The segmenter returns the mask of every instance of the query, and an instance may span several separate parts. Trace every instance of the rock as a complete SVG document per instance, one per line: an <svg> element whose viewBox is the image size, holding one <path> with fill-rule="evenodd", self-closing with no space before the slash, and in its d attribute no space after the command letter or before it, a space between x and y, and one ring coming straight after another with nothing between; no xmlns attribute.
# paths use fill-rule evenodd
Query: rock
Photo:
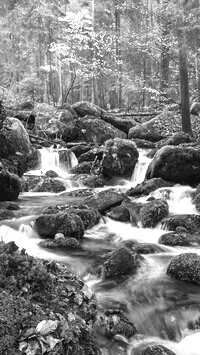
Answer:
<svg viewBox="0 0 200 355"><path fill-rule="evenodd" d="M100 215L97 210L94 209L84 204L84 205L79 204L81 205L60 205L51 207L47 207L43 212L43 214L55 214L59 213L64 212L75 214L79 216L82 220L85 229L90 228L97 224L98 223L100 219Z"/></svg>
<svg viewBox="0 0 200 355"><path fill-rule="evenodd" d="M166 139L164 146L165 145L172 145L176 146L183 143L188 143L192 142L192 139L189 134L183 133L177 133L173 134L170 138Z"/></svg>
<svg viewBox="0 0 200 355"><path fill-rule="evenodd" d="M94 148L81 155L78 160L79 164L85 161L88 162L96 160L94 159L102 160L103 155L104 151L104 147L97 147L99 148Z"/></svg>
<svg viewBox="0 0 200 355"><path fill-rule="evenodd" d="M57 232L58 233L62 233L65 237L66 238L74 238L78 240L82 238L83 238L84 232L84 226L81 218L76 214L75 213L61 212L62 213L50 214L44 214L36 218L34 225L34 227L36 231L41 237L46 238L54 238Z"/></svg>
<svg viewBox="0 0 200 355"><path fill-rule="evenodd" d="M199 212L200 212L200 193L198 193L195 197L193 202L194 202L196 210ZM198 192L200 189L200 185L198 185L197 190Z"/></svg>
<svg viewBox="0 0 200 355"><path fill-rule="evenodd" d="M141 355L175 355L175 353L165 347L161 345L152 345L150 346L149 346L144 350L141 352Z"/></svg>
<svg viewBox="0 0 200 355"><path fill-rule="evenodd" d="M89 174L80 174L78 177L79 182L80 182L85 186L92 188L103 187L105 185L106 181L106 180L103 176L99 175Z"/></svg>
<svg viewBox="0 0 200 355"><path fill-rule="evenodd" d="M95 145L100 146L104 144L106 140L113 139L118 137L119 138L126 139L126 134L108 123L103 121L99 118L96 118L92 116L87 116L83 118L80 118L78 122L77 121L77 126L79 129L79 134L78 138L79 140L83 140L90 143L94 143Z"/></svg>
<svg viewBox="0 0 200 355"><path fill-rule="evenodd" d="M56 240L65 239L64 235L61 233L56 233L55 237L54 238L55 242Z"/></svg>
<svg viewBox="0 0 200 355"><path fill-rule="evenodd" d="M0 201L12 201L17 199L21 190L21 182L18 176L14 174L9 173L2 165L1 163L0 166Z"/></svg>
<svg viewBox="0 0 200 355"><path fill-rule="evenodd" d="M112 178L112 177L117 176L127 177L131 177L139 155L136 146L133 141L122 139L117 138L110 140L106 141L105 146L105 150L102 161L102 172L104 176Z"/></svg>
<svg viewBox="0 0 200 355"><path fill-rule="evenodd" d="M71 174L90 174L92 166L92 162L88 161L83 161L83 162L70 169L69 172Z"/></svg>
<svg viewBox="0 0 200 355"><path fill-rule="evenodd" d="M45 177L46 176L50 178L54 178L58 177L58 175L55 171L51 170L49 170L45 173Z"/></svg>
<svg viewBox="0 0 200 355"><path fill-rule="evenodd" d="M105 311L105 315L103 314L101 315L100 320L98 325L96 329L98 331L102 334L109 338L111 338L119 334L125 336L123 337L129 338L137 333L137 331L133 323L130 322L121 311L117 310L114 310L110 309L112 310L107 310Z"/></svg>
<svg viewBox="0 0 200 355"><path fill-rule="evenodd" d="M134 138L135 139L130 139L136 144L137 148L151 149L156 148L156 144L155 143L144 139Z"/></svg>
<svg viewBox="0 0 200 355"><path fill-rule="evenodd" d="M153 129L150 125L146 124L149 122L143 124L139 124L129 130L128 137L129 139L133 139L134 140L135 138L139 139L143 139L148 141L155 142L159 141L164 137L157 132L156 131L154 127Z"/></svg>
<svg viewBox="0 0 200 355"><path fill-rule="evenodd" d="M162 248L155 244L148 244L142 243L144 244L140 244L135 247L134 248L134 252L135 252L139 254L151 254L164 252L163 248Z"/></svg>
<svg viewBox="0 0 200 355"><path fill-rule="evenodd" d="M178 232L176 228L176 231L163 234L159 239L159 244L161 244L171 246L195 246L200 245L200 236L182 232Z"/></svg>
<svg viewBox="0 0 200 355"><path fill-rule="evenodd" d="M67 143L70 142L77 140L79 138L79 134L80 130L78 126L77 125L77 120L74 121L69 123L68 124L66 127L62 128L61 134L62 136L62 140Z"/></svg>
<svg viewBox="0 0 200 355"><path fill-rule="evenodd" d="M71 148L71 152L72 150L75 155L76 155L77 159L83 154L91 150L91 145L86 143L87 144L78 144L72 147Z"/></svg>
<svg viewBox="0 0 200 355"><path fill-rule="evenodd" d="M59 161L61 165L62 165L68 169L75 167L78 163L78 161L74 153L69 149L65 148L65 149L62 148L58 150L59 157Z"/></svg>
<svg viewBox="0 0 200 355"><path fill-rule="evenodd" d="M13 213L12 211L5 209L0 209L0 221L7 219L11 219L15 217L14 211Z"/></svg>
<svg viewBox="0 0 200 355"><path fill-rule="evenodd" d="M110 212L106 213L106 217L107 216L112 219L118 221L122 222L126 222L130 221L130 214L128 210L128 209L121 205L119 206L113 207Z"/></svg>
<svg viewBox="0 0 200 355"><path fill-rule="evenodd" d="M39 243L40 246L44 248L56 250L58 249L64 251L72 250L81 248L80 247L80 244L77 239L73 238L68 238L66 239L60 238L52 240L46 240Z"/></svg>
<svg viewBox="0 0 200 355"><path fill-rule="evenodd" d="M167 202L164 200L158 199L154 199L154 200L147 203L140 209L140 218L144 228L154 228L157 224L159 222L165 217L167 216L169 212L169 208Z"/></svg>
<svg viewBox="0 0 200 355"><path fill-rule="evenodd" d="M123 247L113 252L109 258L102 264L101 269L101 273L104 279L105 279L118 276L127 275L128 275L135 272L137 267L139 266L139 258L137 254L133 254L127 249Z"/></svg>
<svg viewBox="0 0 200 355"><path fill-rule="evenodd" d="M5 128L3 128L0 132L0 158L8 158L8 156L13 155L17 152L22 153L22 154L27 156L30 154L31 150L31 145L28 134L27 134L26 130L22 124L18 119L14 118L6 118L5 123Z"/></svg>
<svg viewBox="0 0 200 355"><path fill-rule="evenodd" d="M190 113L194 115L198 116L200 112L200 102L193 102L190 107Z"/></svg>
<svg viewBox="0 0 200 355"><path fill-rule="evenodd" d="M106 113L101 116L101 119L115 127L120 130L127 134L129 134L128 133L130 129L138 124L133 118L127 117L116 117L112 115Z"/></svg>
<svg viewBox="0 0 200 355"><path fill-rule="evenodd" d="M184 227L187 232L193 234L199 231L200 227L200 215L188 214L184 214L180 215L172 215L167 217L162 220L162 225L166 228L171 231L175 231L177 227Z"/></svg>
<svg viewBox="0 0 200 355"><path fill-rule="evenodd" d="M113 189L110 189L95 193L93 195L86 198L83 202L88 206L98 210L101 213L105 212L105 211L110 209L112 207L117 206L121 204L123 198L121 194L122 193L117 192Z"/></svg>
<svg viewBox="0 0 200 355"><path fill-rule="evenodd" d="M40 180L37 184L33 189L34 192L51 192L58 193L66 190L66 188L65 184L61 181L53 179L47 177L47 178Z"/></svg>
<svg viewBox="0 0 200 355"><path fill-rule="evenodd" d="M137 185L136 187L132 188L125 193L129 196L133 196L148 195L153 191L159 188L164 187L171 187L172 185L171 183L166 181L161 178L153 178L149 180L144 180L142 183Z"/></svg>
<svg viewBox="0 0 200 355"><path fill-rule="evenodd" d="M101 109L101 108L94 104L90 102L86 101L79 101L81 102L76 102L72 107L73 109L79 117L83 117L89 115L98 117L102 117L101 116L105 111Z"/></svg>
<svg viewBox="0 0 200 355"><path fill-rule="evenodd" d="M146 177L147 179L151 179L155 177L160 177L167 181L171 181L175 183L190 184L194 184L200 182L200 151L196 150L193 148L185 148L173 146L165 146L157 151L154 157L147 170Z"/></svg>
<svg viewBox="0 0 200 355"><path fill-rule="evenodd" d="M167 274L172 277L180 280L189 282L194 283L200 285L200 256L194 253L185 253L179 255L172 258L167 269Z"/></svg>

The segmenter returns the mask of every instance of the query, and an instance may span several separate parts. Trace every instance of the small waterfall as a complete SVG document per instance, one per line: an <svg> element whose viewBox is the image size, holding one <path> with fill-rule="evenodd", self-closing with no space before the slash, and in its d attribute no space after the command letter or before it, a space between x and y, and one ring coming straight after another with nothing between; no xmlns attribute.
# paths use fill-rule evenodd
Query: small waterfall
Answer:
<svg viewBox="0 0 200 355"><path fill-rule="evenodd" d="M45 174L48 170L52 170L56 172L59 168L59 151L56 147L56 149L52 146L53 147L40 149L39 150L41 162L41 170L42 174Z"/></svg>
<svg viewBox="0 0 200 355"><path fill-rule="evenodd" d="M133 182L135 187L138 184L143 182L145 178L146 172L150 163L152 159L149 158L145 156L146 152L144 150L140 150L139 152L139 156L138 160L134 169L134 171L131 178L132 184Z"/></svg>

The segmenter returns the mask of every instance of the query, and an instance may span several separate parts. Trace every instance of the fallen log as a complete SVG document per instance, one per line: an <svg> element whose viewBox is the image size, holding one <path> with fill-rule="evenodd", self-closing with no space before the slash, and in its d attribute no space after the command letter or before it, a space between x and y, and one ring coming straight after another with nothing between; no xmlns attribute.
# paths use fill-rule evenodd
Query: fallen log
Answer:
<svg viewBox="0 0 200 355"><path fill-rule="evenodd" d="M140 117L147 116L155 116L160 114L163 112L139 112L137 113L125 113L121 114L117 113L111 113L114 114L115 116L122 117L129 117L142 116Z"/></svg>

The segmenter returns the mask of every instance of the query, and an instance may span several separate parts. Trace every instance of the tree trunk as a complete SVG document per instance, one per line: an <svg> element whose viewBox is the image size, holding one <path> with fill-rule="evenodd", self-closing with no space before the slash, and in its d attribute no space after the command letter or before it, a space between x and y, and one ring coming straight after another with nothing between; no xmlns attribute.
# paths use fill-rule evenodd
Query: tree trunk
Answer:
<svg viewBox="0 0 200 355"><path fill-rule="evenodd" d="M115 0L115 26L116 44L116 66L118 74L118 107L121 108L122 106L122 81L123 77L122 66L122 52L120 40L121 32L120 9L119 11L118 5L119 6L118 0Z"/></svg>
<svg viewBox="0 0 200 355"><path fill-rule="evenodd" d="M193 136L191 125L190 115L190 111L189 90L188 70L187 65L187 51L184 38L180 39L179 40L179 64L180 82L181 102L181 108L182 128L183 132L187 133L191 136Z"/></svg>
<svg viewBox="0 0 200 355"><path fill-rule="evenodd" d="M199 103L200 101L200 62L199 53L196 53L196 78L197 94L197 99Z"/></svg>

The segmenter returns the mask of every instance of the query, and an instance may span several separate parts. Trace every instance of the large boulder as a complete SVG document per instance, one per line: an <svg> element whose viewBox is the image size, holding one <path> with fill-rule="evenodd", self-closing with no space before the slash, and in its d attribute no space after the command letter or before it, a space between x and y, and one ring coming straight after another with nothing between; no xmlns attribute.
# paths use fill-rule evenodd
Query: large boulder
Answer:
<svg viewBox="0 0 200 355"><path fill-rule="evenodd" d="M4 201L8 200L9 201L16 200L18 197L21 190L21 182L18 176L14 174L9 173L0 163L0 201Z"/></svg>
<svg viewBox="0 0 200 355"><path fill-rule="evenodd" d="M41 179L33 189L32 191L37 192L51 192L58 193L66 190L66 188L65 184L61 181L56 179L53 179L46 177L43 179Z"/></svg>
<svg viewBox="0 0 200 355"><path fill-rule="evenodd" d="M101 120L100 118L96 118L95 116L87 116L83 118L80 118L77 122L77 127L79 128L79 132L78 139L84 141L88 142L93 143L96 145L100 145L104 144L106 140L111 139L113 139L117 137L120 138L126 138L126 134L120 130L116 128L110 124Z"/></svg>
<svg viewBox="0 0 200 355"><path fill-rule="evenodd" d="M191 105L190 109L190 113L194 115L198 116L200 112L200 102L193 102Z"/></svg>
<svg viewBox="0 0 200 355"><path fill-rule="evenodd" d="M165 146L157 151L153 159L148 168L146 175L146 179L151 179L155 177L160 177L167 181L171 181L175 183L190 184L194 184L200 182L200 151L193 148L187 148L172 146Z"/></svg>
<svg viewBox="0 0 200 355"><path fill-rule="evenodd" d="M89 161L94 161L96 159L101 160L103 156L104 151L104 147L96 147L82 154L81 155L78 160L79 163L86 161L88 162Z"/></svg>
<svg viewBox="0 0 200 355"><path fill-rule="evenodd" d="M133 141L122 139L117 138L106 141L105 146L105 150L102 161L102 172L104 176L111 178L115 176L127 177L131 177L137 161L139 154L137 150L136 146Z"/></svg>
<svg viewBox="0 0 200 355"><path fill-rule="evenodd" d="M36 231L41 237L46 238L54 238L57 233L61 233L63 234L65 238L74 238L78 240L82 238L84 234L84 226L82 220L78 215L74 213L64 212L59 212L61 213L51 214L44 214L36 218L34 225L34 227Z"/></svg>
<svg viewBox="0 0 200 355"><path fill-rule="evenodd" d="M112 207L120 205L123 199L121 193L117 192L113 189L110 189L95 193L91 196L87 197L84 201L84 205L85 204L88 206L98 210L101 213L103 213L108 210Z"/></svg>
<svg viewBox="0 0 200 355"><path fill-rule="evenodd" d="M169 208L167 202L164 200L159 199L155 199L145 204L140 210L140 218L144 228L154 228L157 224L159 222L165 217L168 216L169 210Z"/></svg>
<svg viewBox="0 0 200 355"><path fill-rule="evenodd" d="M146 124L139 124L129 129L128 138L131 139L135 139L135 138L147 140L152 142L156 142L161 140L163 137L160 133L156 132L156 130L149 125L149 126Z"/></svg>
<svg viewBox="0 0 200 355"><path fill-rule="evenodd" d="M90 174L92 167L92 162L88 161L84 161L79 164L71 168L69 171L70 174Z"/></svg>
<svg viewBox="0 0 200 355"><path fill-rule="evenodd" d="M177 279L193 283L200 285L200 256L195 253L185 253L179 255L172 258L167 269L167 274Z"/></svg>
<svg viewBox="0 0 200 355"><path fill-rule="evenodd" d="M137 267L139 266L140 262L139 256L137 254L133 254L127 249L123 247L113 252L109 258L105 261L101 267L101 274L104 279L105 279L118 276L127 275L135 272Z"/></svg>
<svg viewBox="0 0 200 355"><path fill-rule="evenodd" d="M73 109L79 117L84 117L88 115L99 117L101 117L101 115L105 113L105 111L101 109L101 108L94 104L88 101L79 101L81 102L76 102L72 107Z"/></svg>
<svg viewBox="0 0 200 355"><path fill-rule="evenodd" d="M5 123L5 128L1 129L0 132L0 158L7 158L12 155L13 155L18 152L24 154L22 155L28 156L31 152L31 145L28 134L27 134L26 130L21 122L16 118L6 118Z"/></svg>
<svg viewBox="0 0 200 355"><path fill-rule="evenodd" d="M180 232L176 230L175 232L171 232L163 234L159 239L159 244L161 244L169 246L189 246L194 247L198 245L200 245L200 235L194 235L183 231L182 233L180 230Z"/></svg>
<svg viewBox="0 0 200 355"><path fill-rule="evenodd" d="M171 187L172 185L172 184L166 181L161 178L153 178L149 180L144 180L143 182L139 184L135 187L130 189L125 193L130 196L135 196L148 195L153 191L159 188L166 187Z"/></svg>
<svg viewBox="0 0 200 355"><path fill-rule="evenodd" d="M191 234L198 232L200 229L200 215L190 214L184 214L180 215L172 215L167 217L162 220L163 227L171 231L175 231L177 227L183 227L189 233L193 233Z"/></svg>

